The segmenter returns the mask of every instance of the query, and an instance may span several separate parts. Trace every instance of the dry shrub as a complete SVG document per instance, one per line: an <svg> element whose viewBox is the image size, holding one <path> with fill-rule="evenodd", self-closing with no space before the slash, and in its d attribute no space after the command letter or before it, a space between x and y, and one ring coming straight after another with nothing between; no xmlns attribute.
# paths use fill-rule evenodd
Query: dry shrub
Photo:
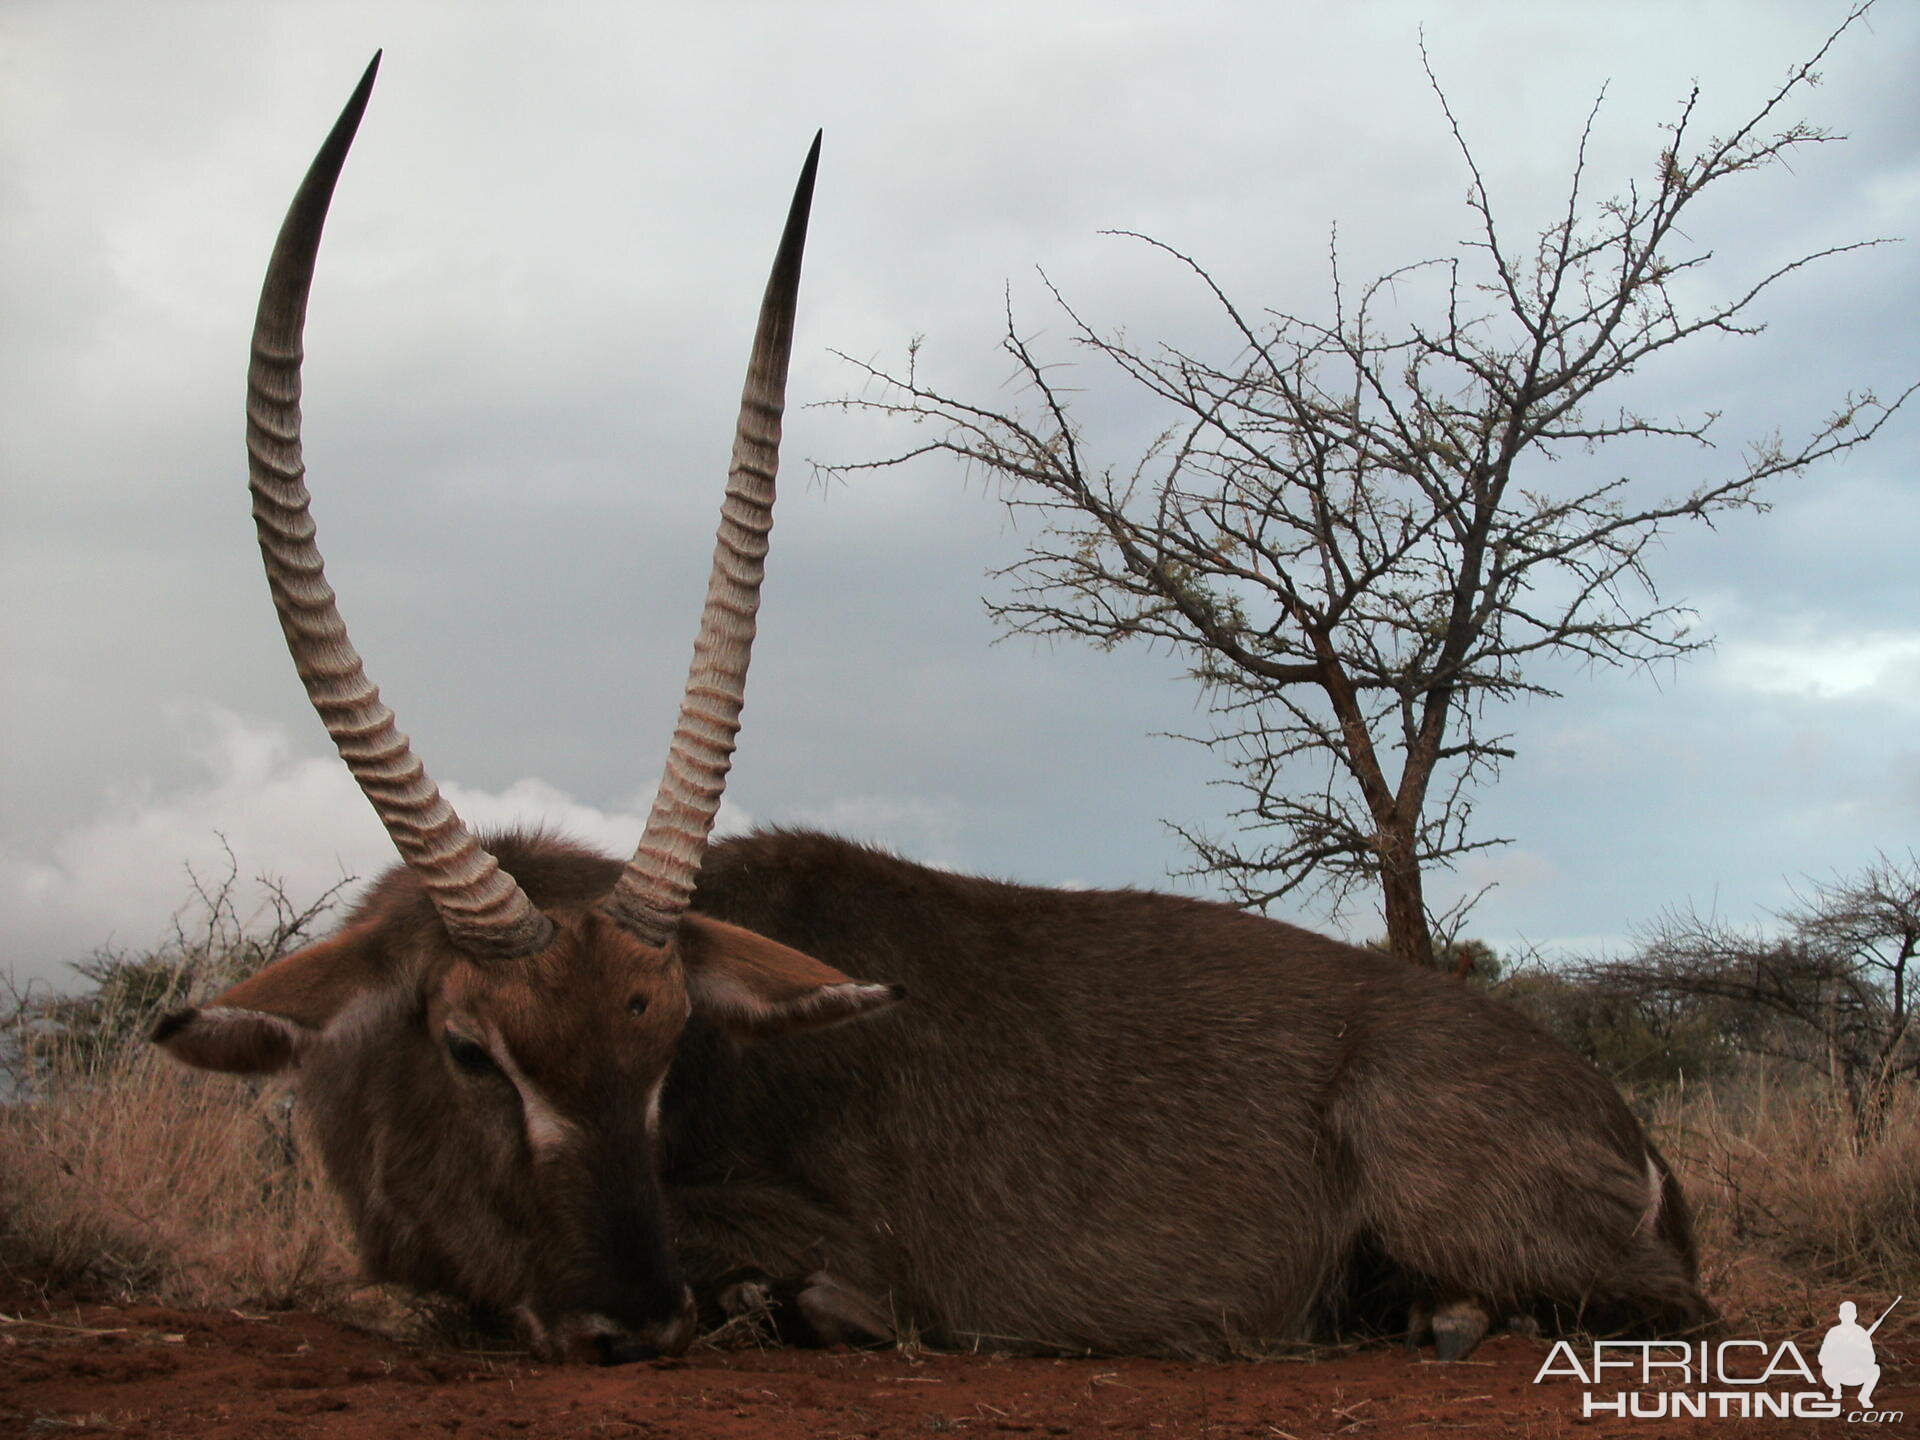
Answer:
<svg viewBox="0 0 1920 1440"><path fill-rule="evenodd" d="M1832 1297L1854 1298L1868 1309L1873 1297L1920 1294L1920 1094L1910 1087L1894 1096L1877 1132L1860 1140L1845 1101L1833 1088L1799 1075L1784 1079L1756 1065L1722 1085L1671 1090L1654 1102L1654 1124L1661 1144L1677 1168L1694 1209L1708 1288L1732 1319L1785 1321L1829 1310ZM1897 1313L1889 1325L1898 1330L1913 1322Z"/></svg>
<svg viewBox="0 0 1920 1440"><path fill-rule="evenodd" d="M72 967L87 988L65 993L22 989L0 976L0 1207L0 1279L61 1293L193 1305L333 1308L355 1283L352 1237L309 1149L299 1142L287 1089L196 1072L174 1063L146 1040L158 1016L179 1004L199 1002L310 940L347 881L307 905L295 905L276 881L262 876L258 906L243 914L239 869L229 852L225 874L208 884L189 870L193 891L166 938L145 951L103 950Z"/></svg>
<svg viewBox="0 0 1920 1440"><path fill-rule="evenodd" d="M104 1292L116 1297L192 1305L291 1307L330 1306L354 1283L353 1248L346 1224L307 1150L296 1142L286 1093L186 1070L148 1046L130 1046L82 1065L43 1064L34 1094L0 1109L0 1260L15 1278L68 1293Z"/></svg>

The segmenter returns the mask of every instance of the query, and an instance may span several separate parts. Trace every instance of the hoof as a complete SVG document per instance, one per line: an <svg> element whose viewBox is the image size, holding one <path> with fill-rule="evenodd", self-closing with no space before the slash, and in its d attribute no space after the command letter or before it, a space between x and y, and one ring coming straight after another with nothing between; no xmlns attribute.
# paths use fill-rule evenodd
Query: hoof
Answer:
<svg viewBox="0 0 1920 1440"><path fill-rule="evenodd" d="M1416 1301L1409 1305L1408 1326L1404 1341L1404 1347L1410 1353L1416 1353L1433 1338L1433 1308L1427 1301Z"/></svg>
<svg viewBox="0 0 1920 1440"><path fill-rule="evenodd" d="M795 1305L822 1345L845 1344L856 1347L874 1347L896 1343L898 1336L890 1315L869 1297L821 1270L810 1275L795 1299Z"/></svg>
<svg viewBox="0 0 1920 1440"><path fill-rule="evenodd" d="M1458 1361L1468 1358L1491 1327L1491 1317L1486 1308L1474 1300L1456 1300L1437 1307L1432 1321L1437 1359L1444 1362Z"/></svg>

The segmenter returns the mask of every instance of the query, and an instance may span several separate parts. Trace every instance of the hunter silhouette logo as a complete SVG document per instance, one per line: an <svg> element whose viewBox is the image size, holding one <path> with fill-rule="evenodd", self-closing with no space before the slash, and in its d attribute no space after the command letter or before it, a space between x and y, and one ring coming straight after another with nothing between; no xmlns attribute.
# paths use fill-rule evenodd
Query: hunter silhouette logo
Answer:
<svg viewBox="0 0 1920 1440"><path fill-rule="evenodd" d="M1843 1302L1838 1309L1839 1323L1828 1330L1817 1355L1823 1380L1830 1386L1834 1400L1840 1399L1843 1388L1859 1386L1858 1403L1864 1410L1871 1407L1872 1395L1881 1373L1877 1363L1871 1337L1904 1296L1897 1298L1871 1326L1863 1328L1856 1322L1857 1310L1853 1301Z"/></svg>
<svg viewBox="0 0 1920 1440"><path fill-rule="evenodd" d="M1874 1393L1882 1374L1871 1338L1905 1296L1899 1296L1867 1327L1858 1323L1856 1305L1850 1301L1838 1305L1838 1323L1828 1329L1817 1353L1818 1375L1792 1339L1773 1344L1755 1339L1648 1341L1594 1340L1584 1357L1568 1339L1557 1341L1535 1377L1536 1385L1551 1379L1573 1380L1586 1388L1580 1402L1582 1417L1740 1419L1763 1418L1843 1419L1851 1423L1900 1425L1906 1418L1901 1410L1873 1410ZM1857 1405L1848 1408L1842 1397L1847 1390L1857 1390Z"/></svg>

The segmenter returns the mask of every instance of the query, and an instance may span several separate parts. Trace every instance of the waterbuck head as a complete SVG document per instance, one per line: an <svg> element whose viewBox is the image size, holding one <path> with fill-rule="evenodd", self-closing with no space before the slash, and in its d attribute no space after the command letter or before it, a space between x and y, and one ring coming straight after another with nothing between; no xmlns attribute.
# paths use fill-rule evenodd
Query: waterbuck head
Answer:
<svg viewBox="0 0 1920 1440"><path fill-rule="evenodd" d="M685 1348L695 1311L677 1268L654 1155L659 1095L684 1028L694 1013L745 1038L853 1018L894 1002L896 988L863 983L760 936L687 910L734 748L771 514L786 374L818 137L801 173L762 306L742 403L710 585L674 741L642 842L625 867L553 841L481 843L439 793L367 676L348 638L314 542L300 441L300 366L306 302L328 204L375 78L376 56L308 172L283 223L265 279L254 334L248 392L249 474L259 541L283 631L312 702L403 857L335 937L282 960L205 1005L166 1016L153 1037L184 1063L248 1075L290 1069L334 1182L352 1212L370 1271L510 1315L544 1356L610 1361Z"/></svg>

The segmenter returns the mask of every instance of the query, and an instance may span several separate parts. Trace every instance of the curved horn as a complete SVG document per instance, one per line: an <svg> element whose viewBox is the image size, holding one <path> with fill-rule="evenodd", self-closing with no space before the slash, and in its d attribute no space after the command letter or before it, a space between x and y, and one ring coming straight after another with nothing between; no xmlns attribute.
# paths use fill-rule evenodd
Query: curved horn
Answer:
<svg viewBox="0 0 1920 1440"><path fill-rule="evenodd" d="M440 794L368 678L344 627L315 542L300 437L302 334L316 254L333 190L374 82L380 56L376 54L304 179L281 228L263 285L253 337L248 386L248 449L253 511L267 576L287 643L314 707L403 857L427 890L457 947L479 958L506 958L544 948L553 927L480 844Z"/></svg>
<svg viewBox="0 0 1920 1440"><path fill-rule="evenodd" d="M665 946L690 899L735 747L772 515L785 391L801 265L820 143L817 132L800 175L762 304L743 395L707 597L673 743L642 840L603 909L644 944Z"/></svg>

